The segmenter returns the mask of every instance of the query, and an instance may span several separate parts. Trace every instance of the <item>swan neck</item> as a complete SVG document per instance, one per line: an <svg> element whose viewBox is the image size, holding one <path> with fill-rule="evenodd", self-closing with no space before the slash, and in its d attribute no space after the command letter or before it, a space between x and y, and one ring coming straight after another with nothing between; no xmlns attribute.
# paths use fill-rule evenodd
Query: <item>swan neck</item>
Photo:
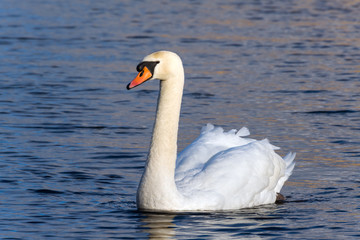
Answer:
<svg viewBox="0 0 360 240"><path fill-rule="evenodd" d="M184 73L183 72L170 79L160 81L160 88L156 116L150 149L144 173L141 180L138 190L137 199L138 209L174 209L179 207L179 203L180 195L177 189L174 178L175 172L175 167L177 155L177 138L180 112L184 80Z"/></svg>
<svg viewBox="0 0 360 240"><path fill-rule="evenodd" d="M174 172L177 153L177 140L179 121L183 87L183 79L171 79L173 80L160 81L160 89L155 123L154 126L153 133L149 155L149 161L154 160L171 167L172 173Z"/></svg>

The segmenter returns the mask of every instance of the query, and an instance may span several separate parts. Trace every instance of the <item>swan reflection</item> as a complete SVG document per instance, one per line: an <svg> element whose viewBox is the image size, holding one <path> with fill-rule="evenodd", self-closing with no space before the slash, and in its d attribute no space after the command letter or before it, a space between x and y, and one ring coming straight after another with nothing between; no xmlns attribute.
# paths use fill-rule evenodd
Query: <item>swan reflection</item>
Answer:
<svg viewBox="0 0 360 240"><path fill-rule="evenodd" d="M145 212L141 214L145 217L140 221L143 223L142 227L144 232L149 234L149 239L174 239L175 235L175 230L176 226L173 222L176 215L174 214L160 213L155 213Z"/></svg>
<svg viewBox="0 0 360 240"><path fill-rule="evenodd" d="M268 226L282 228L285 224L283 214L279 212L282 208L278 205L273 204L254 208L230 211L210 212L170 213L159 213L145 212L140 214L144 217L141 220L143 232L148 234L148 239L175 239L180 236L187 238L211 238L215 237L213 234L216 232L216 238L219 239L229 239L238 236L243 236L244 233L250 234L253 239L262 238L256 235Z"/></svg>

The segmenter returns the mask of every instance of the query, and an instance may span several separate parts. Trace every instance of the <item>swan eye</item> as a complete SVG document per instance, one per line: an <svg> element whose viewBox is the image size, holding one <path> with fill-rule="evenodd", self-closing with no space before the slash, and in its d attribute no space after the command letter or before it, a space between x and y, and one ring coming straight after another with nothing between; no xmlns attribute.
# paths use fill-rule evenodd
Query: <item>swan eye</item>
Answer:
<svg viewBox="0 0 360 240"><path fill-rule="evenodd" d="M142 71L145 65L144 63L146 62L142 62L139 64L138 65L136 68L137 71L140 72Z"/></svg>
<svg viewBox="0 0 360 240"><path fill-rule="evenodd" d="M152 74L153 76L155 67L159 62L160 64L160 61L145 61L140 63L139 63L136 68L137 71L139 72L143 71L144 67L146 66Z"/></svg>

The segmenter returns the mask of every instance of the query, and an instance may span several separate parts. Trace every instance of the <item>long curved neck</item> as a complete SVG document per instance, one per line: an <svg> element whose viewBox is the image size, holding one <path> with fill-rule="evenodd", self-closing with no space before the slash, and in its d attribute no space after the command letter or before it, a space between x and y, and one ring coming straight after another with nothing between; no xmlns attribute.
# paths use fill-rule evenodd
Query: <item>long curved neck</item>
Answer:
<svg viewBox="0 0 360 240"><path fill-rule="evenodd" d="M178 198L178 194L174 178L175 168L177 153L177 140L179 120L184 81L184 72L181 67L177 74L171 78L160 82L160 89L157 108L156 117L150 149L144 173L139 186L137 197L138 208L143 209L164 209L169 208L176 203L172 202Z"/></svg>
<svg viewBox="0 0 360 240"><path fill-rule="evenodd" d="M149 164L162 164L156 167L168 167L173 177L177 152L177 140L179 120L183 88L183 76L182 79L176 79L169 81L160 81L160 89L157 108L155 124L154 125L152 140L148 158Z"/></svg>

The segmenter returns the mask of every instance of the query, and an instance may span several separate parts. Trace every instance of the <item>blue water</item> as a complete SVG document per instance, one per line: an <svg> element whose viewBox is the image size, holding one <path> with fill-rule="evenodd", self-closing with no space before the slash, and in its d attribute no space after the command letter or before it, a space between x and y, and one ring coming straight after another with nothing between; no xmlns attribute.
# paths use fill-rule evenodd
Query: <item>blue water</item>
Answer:
<svg viewBox="0 0 360 240"><path fill-rule="evenodd" d="M195 1L90 1L0 0L0 239L293 239L360 239L360 103L360 4L355 1ZM185 67L186 79L179 135L180 151L199 134L201 126L209 122L223 127L227 130L248 126L254 138L269 138L273 144L283 147L279 152L282 156L289 151L297 151L297 164L293 174L281 192L287 197L286 203L227 212L216 212L169 214L143 213L136 210L135 193L143 168L151 136L158 86L156 82L149 82L131 91L124 89L136 74L136 65L147 54L160 49L175 51L182 57Z"/></svg>

